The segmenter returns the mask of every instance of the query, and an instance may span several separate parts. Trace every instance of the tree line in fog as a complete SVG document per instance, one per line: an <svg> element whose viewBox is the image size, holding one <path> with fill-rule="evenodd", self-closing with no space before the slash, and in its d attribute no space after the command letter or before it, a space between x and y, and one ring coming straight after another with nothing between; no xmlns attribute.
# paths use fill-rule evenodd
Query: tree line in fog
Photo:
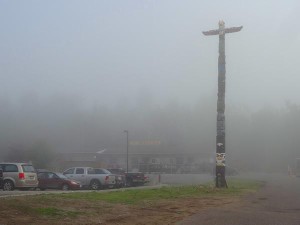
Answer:
<svg viewBox="0 0 300 225"><path fill-rule="evenodd" d="M29 95L16 102L3 98L0 99L0 160L35 160L42 165L53 159L55 154L65 152L95 152L105 149L116 152L126 149L124 129L129 131L130 140L136 143L140 141L154 141L159 146L134 146L135 151L156 151L170 153L176 153L181 152L210 154L214 158L215 148L216 122L216 108L215 99L200 100L192 106L183 104L173 101L163 104L156 103L150 99L142 99L134 104L129 104L124 100L110 106L94 103L87 107L80 99L70 96L59 96L41 99L34 95ZM287 103L282 107L267 107L254 111L250 111L243 107L227 106L226 111L226 152L227 164L242 170L285 171L288 165L292 166L295 158L300 157L299 145L300 141L299 135L300 131L300 106L292 103Z"/></svg>

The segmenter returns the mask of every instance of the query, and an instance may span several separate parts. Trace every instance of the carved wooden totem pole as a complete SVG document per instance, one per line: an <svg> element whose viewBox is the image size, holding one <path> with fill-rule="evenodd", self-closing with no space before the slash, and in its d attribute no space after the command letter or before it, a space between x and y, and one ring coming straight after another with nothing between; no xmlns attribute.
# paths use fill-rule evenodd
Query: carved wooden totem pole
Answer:
<svg viewBox="0 0 300 225"><path fill-rule="evenodd" d="M216 148L216 187L221 188L226 188L227 186L225 175L225 78L226 70L225 63L226 65L225 56L225 34L237 32L241 30L243 26L239 27L225 28L225 24L224 21L219 21L219 29L207 31L203 32L203 34L208 36L213 35L219 35L219 47L218 70L218 89L217 112L217 125Z"/></svg>

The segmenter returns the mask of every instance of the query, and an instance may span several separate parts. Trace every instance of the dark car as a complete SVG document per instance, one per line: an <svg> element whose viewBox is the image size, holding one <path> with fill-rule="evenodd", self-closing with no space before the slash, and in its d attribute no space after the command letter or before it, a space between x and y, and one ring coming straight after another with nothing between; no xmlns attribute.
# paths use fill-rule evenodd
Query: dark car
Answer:
<svg viewBox="0 0 300 225"><path fill-rule="evenodd" d="M107 169L110 173L114 174L116 178L116 188L120 188L125 187L126 183L125 173L124 173L118 169L113 169L113 168L111 169Z"/></svg>
<svg viewBox="0 0 300 225"><path fill-rule="evenodd" d="M47 171L42 171L44 172L38 172L39 188L40 190L51 189L70 190L68 189L74 190L79 189L81 188L81 184L78 182L70 179L60 173L51 172Z"/></svg>
<svg viewBox="0 0 300 225"><path fill-rule="evenodd" d="M111 187L116 188L120 188L125 186L125 176L120 174L116 174L109 170L110 169L98 168L94 168L95 174L106 174L113 175L115 178L115 182L113 186Z"/></svg>
<svg viewBox="0 0 300 225"><path fill-rule="evenodd" d="M107 169L110 171L114 174L119 174L124 176L125 180L125 185L129 187L134 186L144 185L144 184L148 182L148 178L146 177L145 177L144 173L138 172L126 172L121 168L116 168L112 169Z"/></svg>

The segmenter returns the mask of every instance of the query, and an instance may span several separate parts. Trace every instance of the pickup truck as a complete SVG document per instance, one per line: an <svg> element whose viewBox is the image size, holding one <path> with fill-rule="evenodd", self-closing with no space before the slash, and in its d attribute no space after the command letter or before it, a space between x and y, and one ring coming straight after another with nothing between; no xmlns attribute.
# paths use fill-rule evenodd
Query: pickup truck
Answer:
<svg viewBox="0 0 300 225"><path fill-rule="evenodd" d="M74 167L66 170L63 173L65 176L73 180L80 182L80 183L83 187L87 187L93 190L96 190L115 186L115 176L110 174L98 174L96 173L94 168L88 167Z"/></svg>
<svg viewBox="0 0 300 225"><path fill-rule="evenodd" d="M125 182L127 187L143 185L148 182L148 181L145 176L144 173L140 172L128 172L128 173L123 170L124 169L118 168L111 168L106 170L109 170L111 173L116 174L120 174L125 176Z"/></svg>
<svg viewBox="0 0 300 225"><path fill-rule="evenodd" d="M94 168L96 174L109 174L115 176L115 183L114 188L120 188L125 187L125 176L121 174L114 174L109 171L109 170L102 168Z"/></svg>

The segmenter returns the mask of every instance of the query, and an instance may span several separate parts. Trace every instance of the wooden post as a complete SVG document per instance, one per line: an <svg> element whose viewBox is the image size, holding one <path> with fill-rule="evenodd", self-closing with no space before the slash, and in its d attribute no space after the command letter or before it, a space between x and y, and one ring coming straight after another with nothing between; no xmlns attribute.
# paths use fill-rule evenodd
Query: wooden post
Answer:
<svg viewBox="0 0 300 225"><path fill-rule="evenodd" d="M219 29L207 31L203 32L203 34L208 36L213 35L219 35L219 46L218 69L218 89L217 112L217 125L216 148L216 188L227 188L227 185L225 177L225 118L225 81L226 75L225 77L226 72L225 41L225 34L228 33L239 32L242 28L242 26L240 27L225 28L225 23L221 20L219 23Z"/></svg>

